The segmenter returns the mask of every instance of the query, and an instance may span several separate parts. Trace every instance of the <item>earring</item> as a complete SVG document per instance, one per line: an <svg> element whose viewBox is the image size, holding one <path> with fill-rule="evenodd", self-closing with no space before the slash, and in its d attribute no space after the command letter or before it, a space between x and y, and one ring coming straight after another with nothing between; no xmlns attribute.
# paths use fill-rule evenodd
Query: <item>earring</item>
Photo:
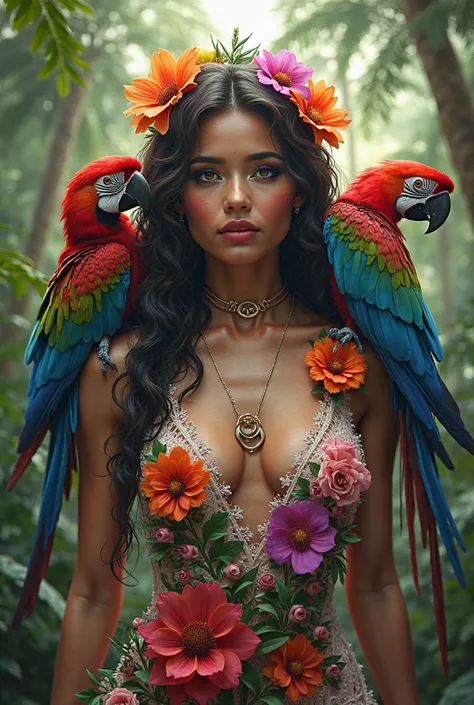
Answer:
<svg viewBox="0 0 474 705"><path fill-rule="evenodd" d="M300 211L300 207L297 206L293 208L293 211L295 215L298 215Z"/></svg>
<svg viewBox="0 0 474 705"><path fill-rule="evenodd" d="M184 226L185 224L185 218L184 214L179 214L178 219L180 225Z"/></svg>

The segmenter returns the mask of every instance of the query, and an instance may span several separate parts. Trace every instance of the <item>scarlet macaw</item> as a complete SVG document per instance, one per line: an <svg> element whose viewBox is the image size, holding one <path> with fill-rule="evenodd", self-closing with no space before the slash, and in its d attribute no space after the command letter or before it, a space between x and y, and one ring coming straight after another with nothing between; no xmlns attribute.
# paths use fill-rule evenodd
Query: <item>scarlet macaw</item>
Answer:
<svg viewBox="0 0 474 705"><path fill-rule="evenodd" d="M66 188L61 217L66 245L59 256L58 265L50 280L25 352L25 364L33 363L28 388L28 404L18 446L19 457L9 484L11 489L27 467L49 430L51 435L38 522L26 577L13 623L14 627L33 609L41 581L47 569L63 494L69 496L71 473L76 466L76 455L73 435L77 426L78 394L78 377L83 365L98 342L102 373L108 368L117 369L108 354L110 336L116 333L132 310L141 274L135 243L134 229L124 211L140 205L145 213L149 211L151 199L148 183L142 175L140 161L127 156L114 156L95 160L74 175Z"/></svg>
<svg viewBox="0 0 474 705"><path fill-rule="evenodd" d="M419 592L414 529L415 502L419 512L424 546L429 540L436 616L444 667L447 671L446 634L440 564L436 528L437 524L459 582L464 586L465 582L455 543L465 550L444 495L435 461L435 453L450 470L453 464L442 442L434 417L438 418L449 433L463 447L474 455L474 440L465 428L456 403L439 375L434 360L441 361L443 356L434 321L424 301L419 280L402 233L397 224L401 218L430 221L426 232L433 232L445 222L450 210L450 195L455 185L448 176L420 163L409 161L385 161L362 172L348 189L327 211L323 233L332 270L331 275L335 301L348 327L360 331L373 346L387 369L392 381L392 405L400 426L400 448L413 572L416 587ZM350 331L336 329L332 334L343 342L349 338Z"/></svg>

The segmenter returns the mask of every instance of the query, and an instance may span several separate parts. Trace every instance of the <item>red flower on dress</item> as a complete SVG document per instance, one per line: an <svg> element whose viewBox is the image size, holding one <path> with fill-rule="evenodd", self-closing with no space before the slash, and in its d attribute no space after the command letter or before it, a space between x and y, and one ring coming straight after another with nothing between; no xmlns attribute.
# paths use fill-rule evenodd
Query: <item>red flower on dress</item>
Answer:
<svg viewBox="0 0 474 705"><path fill-rule="evenodd" d="M167 686L167 693L172 705L179 705L190 697L202 705L215 698L221 690L238 687L242 668L241 661L250 658L254 653L260 641L259 637L245 624L239 621L243 610L240 605L228 603L226 594L218 582L197 584L195 588L185 585L182 594L171 592L161 593L157 599L159 618L140 628L139 632L149 648L143 653L146 658L156 659L153 664L149 684Z"/></svg>

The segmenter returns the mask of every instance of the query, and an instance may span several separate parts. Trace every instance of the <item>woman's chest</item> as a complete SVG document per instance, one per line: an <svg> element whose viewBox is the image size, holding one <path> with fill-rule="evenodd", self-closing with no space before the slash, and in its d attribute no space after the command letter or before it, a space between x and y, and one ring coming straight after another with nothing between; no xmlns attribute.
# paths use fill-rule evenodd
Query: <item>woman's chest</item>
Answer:
<svg viewBox="0 0 474 705"><path fill-rule="evenodd" d="M217 341L213 349L214 363L203 346L197 350L204 365L203 379L197 390L183 399L181 407L176 407L183 435L206 446L208 457L218 466L222 481L232 491L232 501L245 509L250 524L258 524L266 514L269 502L282 491L281 479L296 467L300 456L306 451L308 441L327 422L328 404L322 404L323 396L312 394L314 384L309 375L309 369L305 362L305 353L310 347L308 341L313 331L292 331L281 351L272 374L270 374L277 340L245 344L229 355L229 346L219 346ZM239 416L245 414L258 415L262 427L261 436L263 443L253 452L248 452L238 440L239 433L236 429ZM176 399L191 381L188 375L176 387L174 394ZM345 422L345 433L352 433L350 415L347 411Z"/></svg>

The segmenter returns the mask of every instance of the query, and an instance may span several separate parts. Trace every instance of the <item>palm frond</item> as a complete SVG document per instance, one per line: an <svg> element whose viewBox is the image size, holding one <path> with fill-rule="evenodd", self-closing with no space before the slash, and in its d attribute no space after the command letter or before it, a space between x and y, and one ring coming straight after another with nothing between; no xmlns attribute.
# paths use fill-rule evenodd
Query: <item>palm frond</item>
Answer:
<svg viewBox="0 0 474 705"><path fill-rule="evenodd" d="M360 115L360 121L366 136L370 136L370 127L377 118L385 122L389 122L392 109L397 93L408 88L414 87L407 74L406 69L414 59L415 53L410 34L406 26L401 28L396 28L392 35L387 40L360 80L357 102L358 111Z"/></svg>

